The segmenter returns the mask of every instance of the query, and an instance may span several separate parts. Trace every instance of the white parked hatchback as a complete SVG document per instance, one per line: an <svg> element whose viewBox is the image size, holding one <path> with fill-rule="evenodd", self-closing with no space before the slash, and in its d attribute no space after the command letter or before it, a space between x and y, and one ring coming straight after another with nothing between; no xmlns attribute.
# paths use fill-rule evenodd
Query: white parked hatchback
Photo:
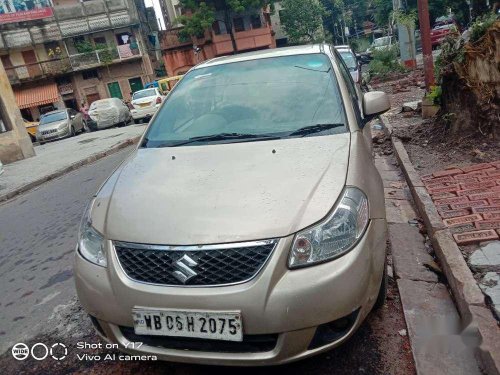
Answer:
<svg viewBox="0 0 500 375"><path fill-rule="evenodd" d="M136 124L149 119L154 115L161 105L166 97L160 92L158 88L147 88L149 89L139 90L133 94L131 103L133 107L131 111L132 116Z"/></svg>

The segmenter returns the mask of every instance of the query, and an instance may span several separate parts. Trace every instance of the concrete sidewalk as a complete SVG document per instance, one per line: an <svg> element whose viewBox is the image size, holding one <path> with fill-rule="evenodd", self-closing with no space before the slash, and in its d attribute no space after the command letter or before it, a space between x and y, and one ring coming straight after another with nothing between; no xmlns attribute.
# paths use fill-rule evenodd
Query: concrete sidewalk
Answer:
<svg viewBox="0 0 500 375"><path fill-rule="evenodd" d="M141 124L118 128L114 128L88 133L81 134L74 137L49 143L35 147L36 156L31 158L4 165L5 172L0 178L0 202L10 199L16 195L33 188L49 180L60 176L70 171L106 156L123 148L136 143L146 128L146 124Z"/></svg>

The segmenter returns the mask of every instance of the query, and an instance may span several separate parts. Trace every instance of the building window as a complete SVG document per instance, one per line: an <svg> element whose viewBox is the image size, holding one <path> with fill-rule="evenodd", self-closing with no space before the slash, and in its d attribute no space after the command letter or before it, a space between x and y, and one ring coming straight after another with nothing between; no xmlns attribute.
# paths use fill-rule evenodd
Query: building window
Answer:
<svg viewBox="0 0 500 375"><path fill-rule="evenodd" d="M212 26L213 30L216 35L227 34L227 31L225 23L219 20L216 20L213 24Z"/></svg>
<svg viewBox="0 0 500 375"><path fill-rule="evenodd" d="M85 80L98 78L98 73L97 69L90 69L92 70L87 70L82 72L82 78Z"/></svg>
<svg viewBox="0 0 500 375"><path fill-rule="evenodd" d="M104 37L94 37L93 40L94 40L94 44L97 46L103 45L105 46L107 45L106 38Z"/></svg>
<svg viewBox="0 0 500 375"><path fill-rule="evenodd" d="M252 28L253 29L257 29L262 27L262 21L260 15L252 15L250 16L250 20Z"/></svg>
<svg viewBox="0 0 500 375"><path fill-rule="evenodd" d="M235 31L236 32L238 32L245 31L244 20L242 17L235 17L237 18L233 18L233 23Z"/></svg>

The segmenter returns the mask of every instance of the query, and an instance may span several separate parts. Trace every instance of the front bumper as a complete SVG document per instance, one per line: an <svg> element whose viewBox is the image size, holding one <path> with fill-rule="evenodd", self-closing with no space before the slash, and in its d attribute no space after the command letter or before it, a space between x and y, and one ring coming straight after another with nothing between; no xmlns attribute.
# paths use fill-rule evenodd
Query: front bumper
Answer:
<svg viewBox="0 0 500 375"><path fill-rule="evenodd" d="M387 233L385 219L372 220L364 236L351 252L333 261L301 269L289 270L286 265L293 236L281 239L267 264L257 277L246 283L232 286L189 288L150 285L132 281L122 271L115 253L111 249L111 243L107 242L108 268L92 265L77 253L75 261L75 279L78 296L85 310L97 320L102 336L108 341L119 344L121 350L130 353L156 355L159 359L177 362L223 365L265 365L280 364L311 356L339 345L349 338L362 322L371 309L377 297L383 274ZM277 335L277 341L272 349L256 352L222 352L209 349L199 350L182 350L147 343L134 350L128 342L134 341L126 333L127 327L133 327L132 310L135 306L155 308L174 308L182 310L227 311L241 310L245 335ZM321 346L310 347L318 326L352 315L356 311L355 319L343 335Z"/></svg>
<svg viewBox="0 0 500 375"><path fill-rule="evenodd" d="M160 104L158 104L151 107L141 108L137 108L131 109L131 114L134 120L137 120L151 117L156 113L160 106Z"/></svg>
<svg viewBox="0 0 500 375"><path fill-rule="evenodd" d="M37 141L41 141L45 142L50 141L61 139L70 136L70 132L68 128L66 126L65 128L56 132L45 134L37 133L36 137Z"/></svg>

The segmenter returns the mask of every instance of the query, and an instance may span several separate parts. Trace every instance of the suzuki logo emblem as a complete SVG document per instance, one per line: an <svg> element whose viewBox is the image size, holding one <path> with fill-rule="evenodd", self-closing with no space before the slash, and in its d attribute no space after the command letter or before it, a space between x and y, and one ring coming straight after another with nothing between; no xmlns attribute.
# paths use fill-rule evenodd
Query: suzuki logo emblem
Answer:
<svg viewBox="0 0 500 375"><path fill-rule="evenodd" d="M194 267L198 265L198 263L185 253L181 258L174 262L173 265L176 269L176 270L172 272L172 275L178 279L178 280L184 284L198 274L190 267Z"/></svg>

